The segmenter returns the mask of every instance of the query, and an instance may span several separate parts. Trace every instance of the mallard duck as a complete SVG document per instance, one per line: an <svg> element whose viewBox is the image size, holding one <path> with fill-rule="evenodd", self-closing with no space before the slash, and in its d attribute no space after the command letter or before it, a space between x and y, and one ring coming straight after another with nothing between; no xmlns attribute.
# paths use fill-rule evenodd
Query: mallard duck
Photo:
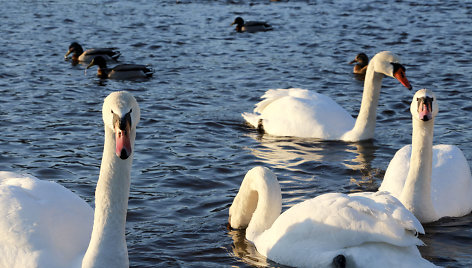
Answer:
<svg viewBox="0 0 472 268"><path fill-rule="evenodd" d="M130 64L121 64L116 66L111 69L107 68L107 63L104 57L100 56L96 56L90 63L86 68L87 69L95 65L99 67L97 73L98 77L103 78L108 78L122 80L131 79L148 78L152 76L153 70L148 67L144 65Z"/></svg>
<svg viewBox="0 0 472 268"><path fill-rule="evenodd" d="M236 24L235 30L238 32L252 32L265 31L269 31L273 29L272 26L267 23L263 21L249 21L245 22L241 17L237 17L231 25L235 25Z"/></svg>
<svg viewBox="0 0 472 268"><path fill-rule="evenodd" d="M366 75L367 68L369 61L368 56L364 53L360 53L355 57L356 58L349 63L350 64L357 63L354 65L353 72L355 74Z"/></svg>
<svg viewBox="0 0 472 268"><path fill-rule="evenodd" d="M65 54L64 58L67 59L72 52L72 61L78 63L76 62L90 63L94 57L98 56L102 56L105 60L110 61L116 61L120 57L121 53L115 48L92 48L84 51L81 45L76 42L70 44L68 52Z"/></svg>

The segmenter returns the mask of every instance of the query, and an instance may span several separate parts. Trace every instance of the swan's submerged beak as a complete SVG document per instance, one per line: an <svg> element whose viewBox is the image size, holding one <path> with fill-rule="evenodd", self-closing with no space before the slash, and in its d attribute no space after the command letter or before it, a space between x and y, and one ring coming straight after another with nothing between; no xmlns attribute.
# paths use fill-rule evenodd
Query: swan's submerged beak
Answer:
<svg viewBox="0 0 472 268"><path fill-rule="evenodd" d="M419 119L423 121L428 121L432 119L432 102L435 100L431 97L423 97L417 99L418 105L418 111Z"/></svg>
<svg viewBox="0 0 472 268"><path fill-rule="evenodd" d="M116 155L122 159L126 159L130 156L132 152L132 148L130 140L131 121L130 112L121 119L114 114L115 118L114 123L115 134L116 148L116 152L115 150Z"/></svg>
<svg viewBox="0 0 472 268"><path fill-rule="evenodd" d="M412 89L412 87L410 83L406 77L405 73L405 69L402 65L398 64L395 64L394 67L394 74L393 76L403 85L410 90Z"/></svg>

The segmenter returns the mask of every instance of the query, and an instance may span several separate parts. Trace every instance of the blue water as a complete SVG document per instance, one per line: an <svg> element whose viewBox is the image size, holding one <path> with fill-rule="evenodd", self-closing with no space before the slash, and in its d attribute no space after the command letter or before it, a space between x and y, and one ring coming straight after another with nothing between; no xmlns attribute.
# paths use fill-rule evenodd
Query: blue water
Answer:
<svg viewBox="0 0 472 268"><path fill-rule="evenodd" d="M228 209L246 172L257 164L270 167L278 176L282 188L284 209L304 200L329 192L376 191L393 153L411 140L411 121L409 109L412 93L392 79L384 79L379 105L375 140L361 143L325 142L312 139L280 138L262 135L245 125L240 114L252 109L266 89L296 87L307 88L330 96L354 115L358 113L363 83L355 79L348 64L360 51L371 56L380 51L389 49L401 56L407 76L416 90L426 86L434 91L440 100L440 111L435 123L435 143L455 144L461 148L468 160L472 161L472 87L470 81L472 70L472 3L468 1L293 1L287 2L251 1L128 1L124 2L83 0L72 2L64 1L2 2L0 35L0 169L29 173L40 178L59 182L92 204L103 145L103 128L100 109L104 97L114 90L130 90L139 101L142 112L135 149L126 233L131 267L163 267L280 266L259 255L251 244L244 240L244 232L226 230ZM451 267L472 267L472 215L456 219L445 219L425 226L427 234L420 237L427 245L420 248L422 255L436 264ZM79 41L85 48L117 46L122 53L121 61L152 65L156 72L149 81L109 81L96 78L94 67L85 74L83 65L72 66L63 57L71 41ZM274 31L254 34L235 33L230 25L236 15L251 20L267 20L274 26Z"/></svg>

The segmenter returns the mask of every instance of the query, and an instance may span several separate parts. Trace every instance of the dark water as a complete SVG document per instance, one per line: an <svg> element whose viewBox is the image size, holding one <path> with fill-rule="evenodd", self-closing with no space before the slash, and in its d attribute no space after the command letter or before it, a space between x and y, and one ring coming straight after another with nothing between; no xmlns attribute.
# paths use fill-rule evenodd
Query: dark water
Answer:
<svg viewBox="0 0 472 268"><path fill-rule="evenodd" d="M284 208L326 192L376 191L393 153L411 140L409 103L413 94L391 78L384 79L380 101L375 141L359 143L325 142L308 139L279 138L259 135L243 123L240 113L250 110L268 88L302 87L329 95L354 115L358 112L363 85L350 74L352 66L346 64L360 51L372 56L381 50L392 50L401 56L411 83L417 89L424 87L433 89L440 100L440 113L436 121L435 143L457 144L472 161L472 86L469 78L472 73L472 3L468 1L309 1L278 2L260 1L151 1L107 2L87 0L83 1L1 1L0 54L0 169L31 173L40 178L57 181L92 203L101 158L103 133L100 109L103 98L113 90L131 90L140 103L142 112L136 144L127 226L127 238L131 267L165 267L278 266L259 255L244 238L244 232L226 230L228 209L245 173L255 165L266 165L277 174L282 187ZM121 48L123 62L151 64L156 71L153 79L143 82L101 81L94 76L94 68L85 75L83 65L73 66L62 58L72 40L80 41L85 47L114 46ZM472 215L456 219L445 219L425 226L427 235L421 237L427 246L420 249L424 257L439 265L454 267L472 267ZM275 31L253 34L236 34L229 25L237 15L254 20L269 20Z"/></svg>

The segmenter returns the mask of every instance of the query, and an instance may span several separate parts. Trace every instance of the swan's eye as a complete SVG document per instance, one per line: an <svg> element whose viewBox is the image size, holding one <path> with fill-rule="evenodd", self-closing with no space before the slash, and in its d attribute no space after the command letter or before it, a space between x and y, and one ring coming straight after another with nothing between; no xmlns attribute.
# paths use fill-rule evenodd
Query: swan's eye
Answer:
<svg viewBox="0 0 472 268"><path fill-rule="evenodd" d="M394 69L393 72L394 74L401 70L402 72L402 76L404 76L404 74L406 71L406 69L402 64L398 63L391 62L391 65L392 63Z"/></svg>
<svg viewBox="0 0 472 268"><path fill-rule="evenodd" d="M417 98L418 106L418 110L420 110L422 109L425 105L429 112L432 112L432 104L434 100L434 98L430 97L420 97L422 98Z"/></svg>

